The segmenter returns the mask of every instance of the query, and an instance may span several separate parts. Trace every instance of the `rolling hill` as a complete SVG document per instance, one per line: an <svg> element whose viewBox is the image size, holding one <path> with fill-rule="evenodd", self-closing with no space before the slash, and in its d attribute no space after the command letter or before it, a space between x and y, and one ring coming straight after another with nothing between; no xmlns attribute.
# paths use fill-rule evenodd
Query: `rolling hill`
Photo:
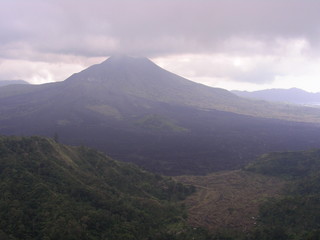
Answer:
<svg viewBox="0 0 320 240"><path fill-rule="evenodd" d="M30 136L28 135L55 136L61 143L90 146L103 151L117 159L136 163L151 171L169 175L192 174L206 174L216 170L235 169L254 159L257 155L271 151L290 150L300 150L317 146L320 141L320 130L319 125L320 113L319 109L273 104L262 101L253 101L241 98L225 90L209 87L195 83L162 69L147 59L122 56L116 56L73 75L62 82L39 85L13 85L0 88L0 134Z"/></svg>

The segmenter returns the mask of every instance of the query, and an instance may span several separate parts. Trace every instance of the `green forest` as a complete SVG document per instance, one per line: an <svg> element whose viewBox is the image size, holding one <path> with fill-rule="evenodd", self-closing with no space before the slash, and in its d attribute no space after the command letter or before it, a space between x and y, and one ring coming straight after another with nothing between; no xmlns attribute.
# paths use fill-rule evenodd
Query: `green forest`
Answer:
<svg viewBox="0 0 320 240"><path fill-rule="evenodd" d="M277 176L286 179L288 182L285 187L283 196L277 199L271 199L267 201L261 206L259 218L259 224L255 232L255 239L303 239L307 240L320 239L320 150L309 150L311 151L291 152L286 152L272 153L261 156L257 161L247 166L245 170L272 176Z"/></svg>
<svg viewBox="0 0 320 240"><path fill-rule="evenodd" d="M178 232L187 231L184 220L186 216L185 208L178 202L194 191L194 188L177 183L168 178L146 172L131 164L117 162L94 150L83 147L70 147L59 144L50 139L37 137L0 137L0 194L0 239L113 239L117 240L124 239L166 239L162 236L176 236Z"/></svg>
<svg viewBox="0 0 320 240"><path fill-rule="evenodd" d="M252 163L243 168L242 171L265 176L257 179L278 178L286 182L285 186L280 196L266 199L260 206L259 213L254 227L245 232L226 228L222 228L211 231L188 223L188 209L184 205L184 200L196 192L197 188L160 175L147 172L132 164L116 161L95 150L83 146L75 147L60 144L52 139L39 137L0 137L0 239L8 240L37 239L86 239L93 240L97 239L124 240L131 239L186 240L190 239L207 240L227 239L232 240L278 239L295 240L302 239L311 240L320 238L320 176L319 172L320 162L320 150L297 152L284 152L265 154Z"/></svg>

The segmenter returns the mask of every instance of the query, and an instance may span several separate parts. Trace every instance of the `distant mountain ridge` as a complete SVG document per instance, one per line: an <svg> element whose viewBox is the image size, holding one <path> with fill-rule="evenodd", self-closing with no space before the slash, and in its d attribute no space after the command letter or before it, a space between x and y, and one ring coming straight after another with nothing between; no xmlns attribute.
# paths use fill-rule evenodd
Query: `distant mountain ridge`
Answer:
<svg viewBox="0 0 320 240"><path fill-rule="evenodd" d="M29 84L29 83L23 80L0 80L0 87L5 86L19 84Z"/></svg>
<svg viewBox="0 0 320 240"><path fill-rule="evenodd" d="M270 89L250 92L246 91L235 91L237 90L231 91L234 93L239 96L244 97L255 99L259 99L269 101L276 102L289 103L307 105L320 105L320 93L313 93L309 92L296 88L292 88L290 89Z"/></svg>

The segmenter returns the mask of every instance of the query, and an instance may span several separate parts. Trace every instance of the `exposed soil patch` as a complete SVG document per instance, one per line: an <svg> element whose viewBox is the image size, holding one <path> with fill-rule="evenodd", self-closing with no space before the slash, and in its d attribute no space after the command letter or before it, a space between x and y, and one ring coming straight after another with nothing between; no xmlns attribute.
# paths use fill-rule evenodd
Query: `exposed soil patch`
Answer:
<svg viewBox="0 0 320 240"><path fill-rule="evenodd" d="M189 218L188 220L191 225L205 227L211 230L223 229L225 228L243 231L246 231L255 226L258 216L259 205L268 198L280 196L282 190L285 183L283 179L276 178L239 170L233 171L221 172L203 176L182 176L176 177L176 180L186 184L191 184L197 187L196 193L187 198L185 202L188 209Z"/></svg>

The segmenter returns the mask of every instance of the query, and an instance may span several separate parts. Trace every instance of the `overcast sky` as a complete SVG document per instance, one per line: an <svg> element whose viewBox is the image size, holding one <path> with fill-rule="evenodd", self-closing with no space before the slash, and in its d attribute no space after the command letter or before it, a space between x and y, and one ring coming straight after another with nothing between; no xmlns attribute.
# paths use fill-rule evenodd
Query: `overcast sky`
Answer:
<svg viewBox="0 0 320 240"><path fill-rule="evenodd" d="M105 0L0 0L0 80L22 79L34 83L40 83L64 80L73 73L81 70L93 64L101 62L111 55L122 54L147 57L168 70L194 81L200 82L211 86L229 89L253 90L269 88L287 88L296 87L315 92L320 92L320 0L117 0L113 1Z"/></svg>

